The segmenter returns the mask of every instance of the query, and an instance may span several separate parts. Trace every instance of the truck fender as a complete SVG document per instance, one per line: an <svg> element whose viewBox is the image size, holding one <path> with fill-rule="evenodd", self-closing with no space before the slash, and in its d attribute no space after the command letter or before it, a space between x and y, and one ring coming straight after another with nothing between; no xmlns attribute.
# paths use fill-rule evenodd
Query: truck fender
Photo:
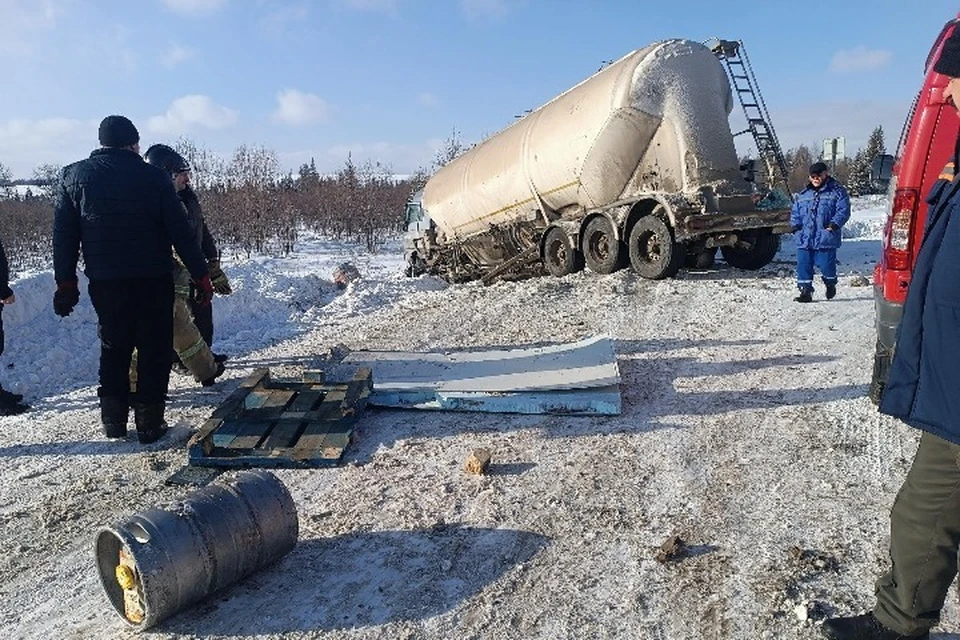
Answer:
<svg viewBox="0 0 960 640"><path fill-rule="evenodd" d="M636 202L631 208L628 215L624 218L622 227L620 229L621 237L628 238L633 227L640 218L655 213L662 216L672 229L676 230L676 217L674 209L666 202L658 198L651 197Z"/></svg>

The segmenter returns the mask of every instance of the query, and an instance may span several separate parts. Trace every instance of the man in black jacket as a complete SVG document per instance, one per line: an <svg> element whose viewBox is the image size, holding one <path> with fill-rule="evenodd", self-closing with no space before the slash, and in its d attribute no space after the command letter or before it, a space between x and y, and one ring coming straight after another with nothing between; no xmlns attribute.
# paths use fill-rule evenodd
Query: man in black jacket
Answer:
<svg viewBox="0 0 960 640"><path fill-rule="evenodd" d="M0 242L0 305L7 305L15 303L15 295L9 285L9 268L3 245ZM23 397L21 394L13 393L0 387L0 415L16 415L25 412L29 407L21 402ZM4 346L4 335L2 321L2 306L0 306L0 354L2 354Z"/></svg>
<svg viewBox="0 0 960 640"><path fill-rule="evenodd" d="M121 115L107 116L99 126L100 149L93 151L90 157L63 168L55 209L53 235L56 290L53 303L56 314L67 317L79 301L76 267L82 249L89 294L98 316L101 347L99 396L103 427L107 438L125 437L129 406L133 406L139 442L152 443L165 433L164 411L170 371L170 354L173 346L171 309L173 305L172 258L171 244L176 249L208 303L212 295L212 286L203 253L192 234L174 188L165 172L144 162L139 153L139 133L131 121ZM138 383L135 397L130 397L129 366L134 347L138 352Z"/></svg>

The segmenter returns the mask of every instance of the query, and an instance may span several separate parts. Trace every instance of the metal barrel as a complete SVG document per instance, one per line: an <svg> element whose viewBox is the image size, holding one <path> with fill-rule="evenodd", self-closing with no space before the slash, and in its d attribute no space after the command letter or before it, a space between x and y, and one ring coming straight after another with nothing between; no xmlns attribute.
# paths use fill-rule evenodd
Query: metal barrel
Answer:
<svg viewBox="0 0 960 640"><path fill-rule="evenodd" d="M256 470L240 472L194 492L167 506L152 508L134 515L115 526L102 528L95 538L95 555L101 581L109 601L128 624L139 629L145 629L284 556L294 547L298 538L299 524L295 505L286 486L271 473Z"/></svg>

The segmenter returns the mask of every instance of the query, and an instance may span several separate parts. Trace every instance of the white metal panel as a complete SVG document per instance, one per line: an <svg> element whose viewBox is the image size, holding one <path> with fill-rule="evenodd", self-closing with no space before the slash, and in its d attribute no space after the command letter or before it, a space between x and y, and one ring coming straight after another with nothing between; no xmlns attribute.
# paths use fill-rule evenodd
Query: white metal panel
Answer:
<svg viewBox="0 0 960 640"><path fill-rule="evenodd" d="M417 390L432 390L450 392L510 392L532 390L578 389L619 385L620 378L612 342L608 337L600 336L574 343L507 350L498 349L439 353L360 351L349 353L340 364L352 366L366 366L372 368L374 390L380 392L390 391L405 392Z"/></svg>

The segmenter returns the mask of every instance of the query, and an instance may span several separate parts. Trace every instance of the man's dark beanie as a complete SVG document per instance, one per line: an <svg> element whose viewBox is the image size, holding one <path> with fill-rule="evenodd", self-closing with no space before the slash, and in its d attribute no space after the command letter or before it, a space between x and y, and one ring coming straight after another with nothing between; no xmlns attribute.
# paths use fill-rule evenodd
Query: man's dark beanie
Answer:
<svg viewBox="0 0 960 640"><path fill-rule="evenodd" d="M960 26L956 26L952 34L945 42L939 58L934 67L935 72L954 78L960 77Z"/></svg>
<svg viewBox="0 0 960 640"><path fill-rule="evenodd" d="M119 115L110 115L103 119L99 127L99 141L102 146L107 147L125 147L133 145L139 142L140 137L138 131L132 122L126 117Z"/></svg>
<svg viewBox="0 0 960 640"><path fill-rule="evenodd" d="M820 161L810 164L809 171L809 175L819 174L829 170L826 164Z"/></svg>

